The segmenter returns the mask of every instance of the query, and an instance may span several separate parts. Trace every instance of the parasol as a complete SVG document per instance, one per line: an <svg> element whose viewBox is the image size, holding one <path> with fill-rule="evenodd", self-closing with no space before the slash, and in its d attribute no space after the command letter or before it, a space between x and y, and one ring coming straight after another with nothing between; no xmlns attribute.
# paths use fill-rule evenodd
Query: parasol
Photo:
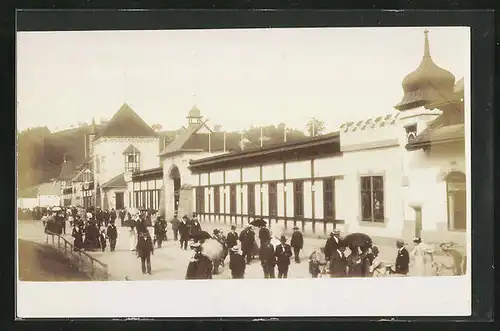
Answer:
<svg viewBox="0 0 500 331"><path fill-rule="evenodd" d="M358 247L363 248L367 248L372 246L372 239L367 235L363 233L353 233L344 237L342 241L344 245L345 245L351 248Z"/></svg>
<svg viewBox="0 0 500 331"><path fill-rule="evenodd" d="M256 219L249 223L252 225L258 227L266 226L267 224L268 223L264 220L260 218Z"/></svg>
<svg viewBox="0 0 500 331"><path fill-rule="evenodd" d="M212 237L208 232L201 230L196 232L191 235L191 238L195 240L202 240L211 239Z"/></svg>
<svg viewBox="0 0 500 331"><path fill-rule="evenodd" d="M51 210L54 211L61 211L61 207L57 206L54 206L54 208L53 206Z"/></svg>

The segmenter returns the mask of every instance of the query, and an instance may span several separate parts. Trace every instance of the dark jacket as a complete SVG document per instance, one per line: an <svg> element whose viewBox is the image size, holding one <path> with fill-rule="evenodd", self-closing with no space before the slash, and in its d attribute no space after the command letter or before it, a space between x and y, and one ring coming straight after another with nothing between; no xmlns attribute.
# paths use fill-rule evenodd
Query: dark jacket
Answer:
<svg viewBox="0 0 500 331"><path fill-rule="evenodd" d="M369 271L369 262L367 258L364 254L351 254L347 259L348 272L348 276L353 277L366 277Z"/></svg>
<svg viewBox="0 0 500 331"><path fill-rule="evenodd" d="M233 278L241 278L243 277L245 273L246 263L245 258L240 254L235 253L231 253L230 256L229 268L231 271Z"/></svg>
<svg viewBox="0 0 500 331"><path fill-rule="evenodd" d="M251 251L255 242L255 232L250 229L245 229L240 233L240 237L239 238L241 243L241 247L243 251Z"/></svg>
<svg viewBox="0 0 500 331"><path fill-rule="evenodd" d="M226 239L226 244L228 248L233 248L236 244L237 246L238 234L239 233L233 232L232 231L228 233Z"/></svg>
<svg viewBox="0 0 500 331"><path fill-rule="evenodd" d="M334 277L345 277L346 275L347 260L344 254L340 254L336 249L330 256L330 275Z"/></svg>
<svg viewBox="0 0 500 331"><path fill-rule="evenodd" d="M154 251L153 243L149 234L142 233L142 234L138 236L138 240L136 249L139 256L142 257L146 257L153 253Z"/></svg>
<svg viewBox="0 0 500 331"><path fill-rule="evenodd" d="M189 237L189 225L186 223L188 222L180 222L179 225L179 231L181 238L187 240Z"/></svg>
<svg viewBox="0 0 500 331"><path fill-rule="evenodd" d="M109 224L107 228L107 235L110 240L114 240L117 239L117 230L116 225L113 224Z"/></svg>
<svg viewBox="0 0 500 331"><path fill-rule="evenodd" d="M274 247L270 242L266 242L268 243L264 245L260 248L259 257L261 261L261 265L264 266L275 266L276 262L275 252Z"/></svg>
<svg viewBox="0 0 500 331"><path fill-rule="evenodd" d="M179 228L180 220L176 217L174 217L171 222L172 226L172 230L178 230Z"/></svg>
<svg viewBox="0 0 500 331"><path fill-rule="evenodd" d="M290 244L292 247L302 249L304 244L303 237L302 233L298 231L294 231L292 235Z"/></svg>
<svg viewBox="0 0 500 331"><path fill-rule="evenodd" d="M271 235L269 229L264 227L260 228L258 236L261 243L263 243L268 241L271 239Z"/></svg>
<svg viewBox="0 0 500 331"><path fill-rule="evenodd" d="M276 246L275 254L276 258L276 263L278 267L283 266L285 267L290 265L290 258L292 254L291 246L287 244L284 244L284 247L281 243L280 245Z"/></svg>
<svg viewBox="0 0 500 331"><path fill-rule="evenodd" d="M213 264L207 256L202 253L196 253L194 257L194 261L191 261L188 265L186 275L186 279L212 279L212 274Z"/></svg>
<svg viewBox="0 0 500 331"><path fill-rule="evenodd" d="M325 255L327 260L329 260L332 254L335 253L339 246L340 241L341 240L337 238L332 236L327 239L326 244L324 249Z"/></svg>
<svg viewBox="0 0 500 331"><path fill-rule="evenodd" d="M398 250L398 254L396 258L395 269L395 273L398 274L408 274L409 270L409 261L410 263L409 255L408 251L404 247L400 250Z"/></svg>

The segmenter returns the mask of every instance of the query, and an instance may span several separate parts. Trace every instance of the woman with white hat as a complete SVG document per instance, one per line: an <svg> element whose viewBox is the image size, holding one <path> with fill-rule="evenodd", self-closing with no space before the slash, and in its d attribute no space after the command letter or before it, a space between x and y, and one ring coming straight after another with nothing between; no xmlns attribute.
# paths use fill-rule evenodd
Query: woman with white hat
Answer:
<svg viewBox="0 0 500 331"><path fill-rule="evenodd" d="M416 237L413 241L415 245L414 249L410 254L410 258L412 261L412 275L417 276L431 276L436 275L436 266L434 262L434 249L428 245L424 244L421 239L422 238Z"/></svg>
<svg viewBox="0 0 500 331"><path fill-rule="evenodd" d="M244 277L246 266L246 262L240 250L237 246L233 246L230 250L230 256L229 269L231 270L231 274L233 279L243 279Z"/></svg>

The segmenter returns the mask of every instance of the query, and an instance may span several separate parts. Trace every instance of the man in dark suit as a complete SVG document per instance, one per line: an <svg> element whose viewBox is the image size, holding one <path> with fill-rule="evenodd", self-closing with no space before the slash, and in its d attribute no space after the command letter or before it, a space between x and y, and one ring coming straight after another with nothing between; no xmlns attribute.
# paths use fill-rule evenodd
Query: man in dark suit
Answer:
<svg viewBox="0 0 500 331"><path fill-rule="evenodd" d="M330 276L333 277L345 277L347 273L347 260L344 253L345 251L345 246L339 243L339 246L335 250L330 256Z"/></svg>
<svg viewBox="0 0 500 331"><path fill-rule="evenodd" d="M151 275L151 256L154 252L154 248L152 240L150 235L147 230L144 232L140 232L138 237L138 241L136 250L138 255L141 259L141 266L143 274L147 274Z"/></svg>
<svg viewBox="0 0 500 331"><path fill-rule="evenodd" d="M267 278L275 278L275 267L276 263L275 252L273 245L269 241L260 247L259 257L261 261L261 265L264 273L264 277Z"/></svg>
<svg viewBox="0 0 500 331"><path fill-rule="evenodd" d="M260 246L264 245L271 239L271 235L269 229L265 227L265 225L261 226L263 227L260 227L258 235L260 243Z"/></svg>
<svg viewBox="0 0 500 331"><path fill-rule="evenodd" d="M293 249L295 262L300 264L300 257L299 255L300 251L303 247L303 236L298 227L294 225L293 229L294 231L292 235L290 244Z"/></svg>
<svg viewBox="0 0 500 331"><path fill-rule="evenodd" d="M239 237L241 244L241 248L243 252L243 256L246 257L247 264L250 264L250 262L252 258L252 251L254 246L253 246L255 242L255 234L251 226L251 225L248 224L244 230L240 233L240 237Z"/></svg>
<svg viewBox="0 0 500 331"><path fill-rule="evenodd" d="M236 231L236 227L235 225L231 225L231 231L227 234L226 241L226 246L230 249L235 246L237 245L238 238L238 234Z"/></svg>
<svg viewBox="0 0 500 331"><path fill-rule="evenodd" d="M340 231L336 230L334 230L330 235L330 236L327 240L325 247L325 254L326 260L329 260L331 255L337 250L340 244Z"/></svg>
<svg viewBox="0 0 500 331"><path fill-rule="evenodd" d="M239 247L233 247L230 251L230 256L229 269L231 270L231 274L233 279L243 279L244 277L246 266L246 262L244 258L238 248Z"/></svg>
<svg viewBox="0 0 500 331"><path fill-rule="evenodd" d="M402 275L407 275L409 271L409 264L410 260L409 258L409 254L407 250L404 246L404 242L402 240L398 240L396 244L398 249L398 253L396 259L395 268L394 273Z"/></svg>
<svg viewBox="0 0 500 331"><path fill-rule="evenodd" d="M107 236L109 239L110 245L110 249L112 252L115 251L116 244L117 240L117 229L114 223L114 220L110 220L110 222L107 228Z"/></svg>
<svg viewBox="0 0 500 331"><path fill-rule="evenodd" d="M286 243L286 236L281 236L280 240L281 244L276 247L275 253L276 259L276 263L278 267L278 278L287 278L290 261L292 254L291 246Z"/></svg>

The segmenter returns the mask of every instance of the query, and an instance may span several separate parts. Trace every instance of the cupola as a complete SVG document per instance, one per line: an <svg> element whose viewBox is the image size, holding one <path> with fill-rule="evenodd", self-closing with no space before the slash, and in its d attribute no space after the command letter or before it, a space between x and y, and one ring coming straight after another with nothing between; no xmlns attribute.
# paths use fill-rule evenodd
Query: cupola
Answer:
<svg viewBox="0 0 500 331"><path fill-rule="evenodd" d="M435 64L431 57L428 35L429 30L424 30L424 54L421 62L417 69L406 76L402 83L404 95L401 101L394 107L401 111L414 108L421 107L440 99L445 99L452 95L455 83L455 76L451 73Z"/></svg>
<svg viewBox="0 0 500 331"><path fill-rule="evenodd" d="M187 117L188 121L188 124L201 124L202 117L201 114L200 110L194 105L189 112Z"/></svg>

